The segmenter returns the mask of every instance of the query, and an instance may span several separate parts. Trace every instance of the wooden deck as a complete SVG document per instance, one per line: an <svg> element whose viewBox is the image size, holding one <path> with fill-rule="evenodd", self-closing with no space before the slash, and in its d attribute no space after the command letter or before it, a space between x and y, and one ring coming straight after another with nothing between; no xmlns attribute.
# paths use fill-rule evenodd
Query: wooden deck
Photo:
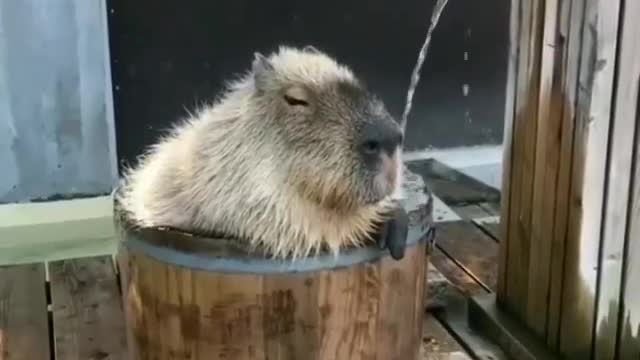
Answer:
<svg viewBox="0 0 640 360"><path fill-rule="evenodd" d="M119 285L112 255L104 255L28 264L0 266L0 360L77 359L126 359L126 343ZM466 324L466 300L467 296L494 292L497 281L497 217L499 193L433 161L410 163L413 171L421 174L437 196L456 214L459 218L437 223L437 246L431 259L432 265L428 275L429 310L424 323L422 351L424 360L471 359L473 355L491 354L495 360L502 358L497 350L469 330Z"/></svg>
<svg viewBox="0 0 640 360"><path fill-rule="evenodd" d="M93 257L58 261L46 264L42 263L0 267L0 360L28 359L125 359L126 354L124 320L118 283L112 256Z"/></svg>

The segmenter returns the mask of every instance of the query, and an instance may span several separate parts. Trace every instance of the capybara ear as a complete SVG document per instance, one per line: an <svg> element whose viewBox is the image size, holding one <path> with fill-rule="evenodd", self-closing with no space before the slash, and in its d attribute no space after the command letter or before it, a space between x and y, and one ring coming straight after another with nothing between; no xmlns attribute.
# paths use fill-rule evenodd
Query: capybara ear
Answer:
<svg viewBox="0 0 640 360"><path fill-rule="evenodd" d="M265 89L268 84L269 79L270 75L274 68L269 59L265 57L262 53L258 52L254 52L254 59L252 63L252 71L254 75L254 79L255 85L257 89L261 90Z"/></svg>
<svg viewBox="0 0 640 360"><path fill-rule="evenodd" d="M311 45L308 45L303 48L303 51L307 52L318 53L322 53L317 48Z"/></svg>

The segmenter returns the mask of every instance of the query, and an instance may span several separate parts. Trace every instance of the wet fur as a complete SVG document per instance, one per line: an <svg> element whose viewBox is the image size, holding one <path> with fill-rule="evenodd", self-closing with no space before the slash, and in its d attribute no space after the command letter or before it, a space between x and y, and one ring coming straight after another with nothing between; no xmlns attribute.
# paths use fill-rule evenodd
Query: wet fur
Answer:
<svg viewBox="0 0 640 360"><path fill-rule="evenodd" d="M283 139L273 135L278 129L262 125L265 108L272 106L268 98L256 96L257 81L264 90L285 81L299 81L317 85L336 80L358 83L351 71L313 48L299 50L282 47L270 57L275 67L271 78L262 78L251 72L229 84L226 92L214 103L203 108L190 118L179 124L141 157L139 165L126 171L123 187L118 199L133 221L140 226L167 226L190 231L197 230L209 233L220 233L248 241L251 245L263 247L275 257L294 257L307 256L326 247L337 255L342 247L362 245L375 229L376 224L385 220L385 215L400 195L401 167L395 168L395 188L385 189L389 194L380 201L364 204L355 196L362 186L356 179L349 181L327 170L332 166L344 166L342 157L324 159L328 164L324 168L316 164L323 154L312 154L313 158L307 158L285 146ZM337 146L348 141L348 133L322 133L323 141L335 141ZM380 173L375 180L378 187L390 186L379 179ZM400 149L394 156L396 164L400 164Z"/></svg>

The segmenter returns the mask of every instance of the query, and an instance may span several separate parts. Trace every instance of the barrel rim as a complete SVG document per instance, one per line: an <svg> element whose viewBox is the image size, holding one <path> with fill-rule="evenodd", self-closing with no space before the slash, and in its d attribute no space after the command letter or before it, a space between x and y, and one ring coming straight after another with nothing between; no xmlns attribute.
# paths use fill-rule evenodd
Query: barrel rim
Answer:
<svg viewBox="0 0 640 360"><path fill-rule="evenodd" d="M374 244L366 246L343 249L338 256L325 252L313 256L294 259L278 259L255 253L247 253L247 248L227 239L199 235L179 230L164 227L142 228L133 226L119 206L117 199L117 188L112 194L114 209L114 222L120 236L120 246L132 254L146 256L168 264L191 269L211 272L244 274L287 273L308 272L344 268L359 264L372 262L391 255L386 249L380 249ZM411 222L409 226L406 246L407 250L426 241L427 235L433 228L432 205L433 198L429 193L428 202L424 207L428 214L421 213L422 208L408 213L416 217L420 220ZM220 250L225 247L226 254L221 254Z"/></svg>
<svg viewBox="0 0 640 360"><path fill-rule="evenodd" d="M252 257L212 257L193 253L181 252L167 247L157 246L141 240L134 234L129 234L126 240L120 244L125 247L127 251L133 254L147 256L165 263L191 269L222 273L252 274L293 273L311 272L325 270L333 270L350 267L359 264L372 262L391 255L385 250L381 250L373 246L345 249L338 257L325 253L315 256L296 259L295 260ZM428 229L424 231L415 228L409 230L409 235L407 241L407 249L425 242Z"/></svg>

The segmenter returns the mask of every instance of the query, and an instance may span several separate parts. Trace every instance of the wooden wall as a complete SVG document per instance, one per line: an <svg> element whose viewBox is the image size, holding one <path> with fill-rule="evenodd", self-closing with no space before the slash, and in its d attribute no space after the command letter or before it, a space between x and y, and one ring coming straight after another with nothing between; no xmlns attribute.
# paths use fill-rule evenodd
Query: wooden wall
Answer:
<svg viewBox="0 0 640 360"><path fill-rule="evenodd" d="M640 83L640 2L633 0L512 0L509 65L507 88L502 220L503 241L501 245L498 300L501 307L522 321L552 348L570 359L640 359L640 254L640 170L636 164L640 154L638 87Z"/></svg>

